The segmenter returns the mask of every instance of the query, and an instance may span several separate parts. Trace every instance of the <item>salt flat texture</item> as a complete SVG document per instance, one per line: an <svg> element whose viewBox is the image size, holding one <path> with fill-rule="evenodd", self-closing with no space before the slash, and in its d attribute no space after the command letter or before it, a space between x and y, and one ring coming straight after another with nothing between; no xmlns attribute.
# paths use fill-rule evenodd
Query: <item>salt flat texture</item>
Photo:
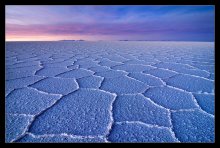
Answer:
<svg viewBox="0 0 220 148"><path fill-rule="evenodd" d="M6 67L6 83L5 94L6 100L5 104L6 110L6 142L59 142L63 143L70 142L170 142L215 142L214 122L215 118L215 77L214 42L159 42L137 41L114 41L110 42L104 41L91 42L87 41L82 42L76 41L65 42L61 41L55 42L6 42L6 53L5 57Z"/></svg>

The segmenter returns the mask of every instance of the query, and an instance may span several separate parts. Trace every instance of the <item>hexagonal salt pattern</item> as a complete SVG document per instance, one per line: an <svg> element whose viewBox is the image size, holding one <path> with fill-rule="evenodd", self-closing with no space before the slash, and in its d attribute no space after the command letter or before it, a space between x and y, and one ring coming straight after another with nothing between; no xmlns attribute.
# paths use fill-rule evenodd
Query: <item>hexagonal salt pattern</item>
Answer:
<svg viewBox="0 0 220 148"><path fill-rule="evenodd" d="M61 41L57 42L6 42L6 73L5 105L6 109L6 142L46 142L50 143L93 142L193 142L215 142L214 124L215 116L215 89L214 91L215 78L214 43L210 42L159 42L139 41L127 42L119 41L109 42L105 41L93 42L85 42L74 41L66 42Z"/></svg>

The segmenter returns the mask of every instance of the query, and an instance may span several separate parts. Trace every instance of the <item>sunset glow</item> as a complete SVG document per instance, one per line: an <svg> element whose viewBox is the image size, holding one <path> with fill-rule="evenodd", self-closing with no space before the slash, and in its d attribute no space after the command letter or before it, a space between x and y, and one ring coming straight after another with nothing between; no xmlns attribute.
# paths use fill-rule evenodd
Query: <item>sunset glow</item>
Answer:
<svg viewBox="0 0 220 148"><path fill-rule="evenodd" d="M67 40L146 40L166 40L189 41L214 41L214 6L6 6L6 41L44 41Z"/></svg>

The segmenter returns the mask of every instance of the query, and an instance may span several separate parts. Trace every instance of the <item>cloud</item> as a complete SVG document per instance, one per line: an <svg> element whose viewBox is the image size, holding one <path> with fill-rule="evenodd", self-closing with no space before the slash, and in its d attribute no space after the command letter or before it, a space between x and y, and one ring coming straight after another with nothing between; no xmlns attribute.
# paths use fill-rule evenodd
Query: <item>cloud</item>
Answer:
<svg viewBox="0 0 220 148"><path fill-rule="evenodd" d="M56 35L65 36L73 36L77 35L86 36L111 36L115 38L122 37L131 36L135 39L142 39L151 38L166 39L170 38L179 40L180 39L186 40L187 39L193 40L192 37L199 37L194 39L195 40L213 40L214 32L214 8L211 6L6 6L6 33L9 37L13 35L19 36L58 36Z"/></svg>

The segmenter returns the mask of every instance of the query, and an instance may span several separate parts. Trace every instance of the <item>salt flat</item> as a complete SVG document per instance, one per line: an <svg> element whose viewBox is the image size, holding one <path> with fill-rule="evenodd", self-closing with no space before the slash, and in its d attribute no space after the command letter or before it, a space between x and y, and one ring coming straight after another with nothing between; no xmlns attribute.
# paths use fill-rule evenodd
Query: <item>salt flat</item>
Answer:
<svg viewBox="0 0 220 148"><path fill-rule="evenodd" d="M215 117L214 106L215 102L214 77L215 75L214 42L188 42L124 41L71 41L69 42L61 41L55 42L6 42L6 53L5 57L6 73L5 101L6 115L6 142L215 142L214 123Z"/></svg>

